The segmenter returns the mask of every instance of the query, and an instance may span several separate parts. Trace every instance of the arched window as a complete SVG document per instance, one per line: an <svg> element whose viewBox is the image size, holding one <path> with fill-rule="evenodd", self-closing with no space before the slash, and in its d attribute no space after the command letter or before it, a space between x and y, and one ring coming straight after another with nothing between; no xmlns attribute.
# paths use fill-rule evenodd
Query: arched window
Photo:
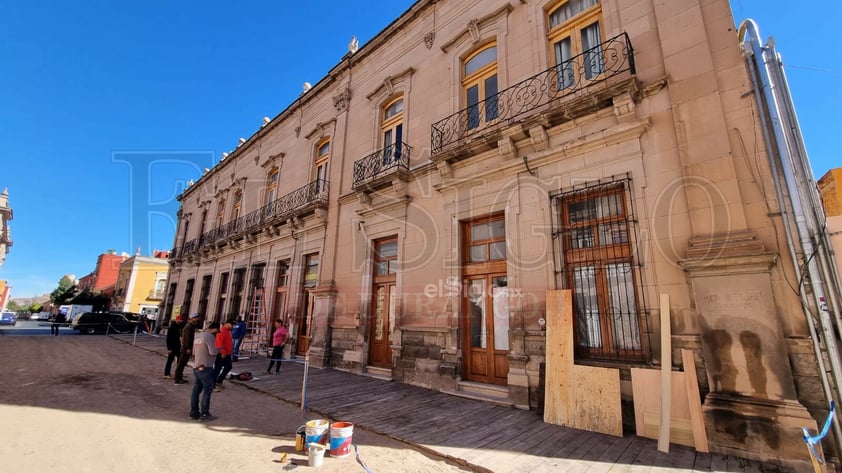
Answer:
<svg viewBox="0 0 842 473"><path fill-rule="evenodd" d="M220 226L223 224L224 218L225 205L226 203L225 199L220 199L218 203L217 213L216 218L216 226Z"/></svg>
<svg viewBox="0 0 842 473"><path fill-rule="evenodd" d="M463 60L463 83L464 99L467 106L467 129L474 129L497 118L498 114L497 99L498 88L497 77L497 50L496 43L489 43Z"/></svg>
<svg viewBox="0 0 842 473"><path fill-rule="evenodd" d="M326 189L328 178L328 171L330 156L330 142L329 138L321 141L315 146L316 154L314 172L314 178L316 182L316 189L319 193Z"/></svg>
<svg viewBox="0 0 842 473"><path fill-rule="evenodd" d="M276 167L270 170L268 176L267 181L266 204L273 202L277 198L277 194L279 179L279 169Z"/></svg>
<svg viewBox="0 0 842 473"><path fill-rule="evenodd" d="M382 121L381 125L383 140L383 162L384 166L388 166L400 161L402 153L403 139L403 118L404 104L403 97L401 96L388 101L383 108Z"/></svg>
<svg viewBox="0 0 842 473"><path fill-rule="evenodd" d="M231 221L236 220L240 216L242 204L242 190L237 190L234 195L233 201L233 205L231 215Z"/></svg>
<svg viewBox="0 0 842 473"><path fill-rule="evenodd" d="M554 4L547 12L548 38L559 76L557 85L560 89L571 87L579 81L590 80L601 74L604 69L604 60L601 44L601 6L598 0L563 0Z"/></svg>

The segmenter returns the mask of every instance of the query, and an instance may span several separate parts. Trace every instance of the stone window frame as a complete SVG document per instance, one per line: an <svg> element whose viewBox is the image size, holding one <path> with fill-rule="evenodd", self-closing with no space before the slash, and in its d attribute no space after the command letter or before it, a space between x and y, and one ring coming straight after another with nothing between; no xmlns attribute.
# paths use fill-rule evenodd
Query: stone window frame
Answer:
<svg viewBox="0 0 842 473"><path fill-rule="evenodd" d="M374 121L371 140L372 150L383 149L382 125L384 120L385 108L388 104L400 97L403 97L403 142L408 144L410 135L409 118L411 111L411 93L412 79L415 69L410 67L394 75L387 76L377 87L366 96L370 103L371 111Z"/></svg>

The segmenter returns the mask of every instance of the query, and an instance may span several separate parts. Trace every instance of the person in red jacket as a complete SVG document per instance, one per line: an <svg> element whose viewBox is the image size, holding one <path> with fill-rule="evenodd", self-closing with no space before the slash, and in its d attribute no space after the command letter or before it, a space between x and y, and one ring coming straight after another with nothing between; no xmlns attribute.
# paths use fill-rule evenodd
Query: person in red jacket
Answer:
<svg viewBox="0 0 842 473"><path fill-rule="evenodd" d="M215 343L218 353L214 367L215 383L216 389L221 389L224 381L232 368L233 340L231 333L231 329L233 325L232 320L227 320L222 325L219 332L216 334Z"/></svg>

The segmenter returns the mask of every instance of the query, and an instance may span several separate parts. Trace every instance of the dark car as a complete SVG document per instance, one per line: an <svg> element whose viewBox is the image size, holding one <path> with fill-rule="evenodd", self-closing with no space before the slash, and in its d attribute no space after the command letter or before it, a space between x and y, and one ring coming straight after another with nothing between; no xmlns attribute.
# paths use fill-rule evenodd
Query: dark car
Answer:
<svg viewBox="0 0 842 473"><path fill-rule="evenodd" d="M88 312L76 317L72 323L71 328L81 333L87 334L104 333L109 332L126 333L134 331L137 325L136 321L131 320L121 313L111 312Z"/></svg>
<svg viewBox="0 0 842 473"><path fill-rule="evenodd" d="M0 325L12 325L12 326L16 325L17 316L16 313L8 311L0 312Z"/></svg>

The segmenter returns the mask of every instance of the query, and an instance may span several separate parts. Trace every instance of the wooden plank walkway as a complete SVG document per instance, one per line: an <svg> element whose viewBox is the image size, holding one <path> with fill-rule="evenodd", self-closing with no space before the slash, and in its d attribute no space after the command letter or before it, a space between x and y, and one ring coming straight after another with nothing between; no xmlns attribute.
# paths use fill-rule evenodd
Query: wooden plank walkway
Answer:
<svg viewBox="0 0 842 473"><path fill-rule="evenodd" d="M476 471L502 473L563 472L580 473L715 472L755 472L778 473L791 471L780 467L722 455L697 453L693 448L672 444L668 455L657 451L657 441L628 434L621 438L544 423L536 412L516 409L450 395L436 391L336 370L309 368L306 407L318 417L352 422L357 426L407 443L438 456L447 458ZM304 366L297 362L284 362L280 375L267 375L268 358L255 358L234 363L234 372L251 371L256 377L254 381L237 383L300 406ZM117 339L160 354L166 354L164 337L141 334L135 339L130 335L112 335Z"/></svg>

